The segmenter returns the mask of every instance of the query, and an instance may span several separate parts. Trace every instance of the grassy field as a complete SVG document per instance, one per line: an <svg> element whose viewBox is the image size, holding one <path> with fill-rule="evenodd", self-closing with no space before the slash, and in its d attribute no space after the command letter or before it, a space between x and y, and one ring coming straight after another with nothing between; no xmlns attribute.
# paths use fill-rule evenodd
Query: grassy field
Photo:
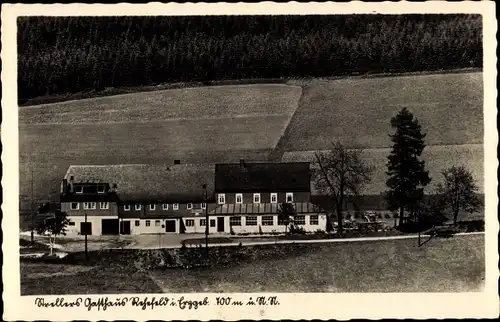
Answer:
<svg viewBox="0 0 500 322"><path fill-rule="evenodd" d="M446 145L427 146L424 151L423 158L426 162L426 167L430 171L430 175L433 180L427 188L427 192L433 192L435 185L443 180L441 171L448 167L455 165L463 165L471 171L481 193L483 193L484 172L483 168L484 156L483 144L464 144L462 145ZM362 151L362 157L364 161L374 167L371 184L365 187L364 193L369 195L378 194L386 189L385 183L387 179L386 170L387 157L390 152L390 148L382 148L378 149L367 149ZM283 160L288 162L295 161L313 161L314 157L314 151L293 151L284 153Z"/></svg>
<svg viewBox="0 0 500 322"><path fill-rule="evenodd" d="M348 145L369 148L389 147L390 119L404 106L408 107L420 121L424 131L427 132L426 143L430 145L476 144L483 143L483 102L482 73L472 73L424 75L359 79L322 80L320 79L302 82L303 92L300 105L289 125L286 136L282 138L282 146L285 151L294 151L324 149L328 147L332 140L338 139Z"/></svg>
<svg viewBox="0 0 500 322"><path fill-rule="evenodd" d="M390 129L389 120L401 107L406 106L418 117L427 134L426 143L430 145L425 153L432 176L436 179L445 166L463 164L470 168L479 184L483 179L483 160L482 73L478 72L454 73L368 78L294 80L284 84L236 85L184 88L111 96L20 108L19 142L20 160L20 200L29 200L33 168L35 199L56 198L62 177L70 164L167 163L179 158L183 162L235 162L242 158L249 160L293 160L304 159L304 151L329 148L331 140L338 139L351 146L368 147L367 161L375 166L373 184L365 193L378 194L385 189L385 168Z"/></svg>
<svg viewBox="0 0 500 322"><path fill-rule="evenodd" d="M267 84L265 85L219 86L200 88L190 88L131 94L20 108L20 195L26 197L30 195L31 173L33 168L35 196L42 199L57 195L61 179L70 164L164 163L170 163L179 158L184 162L207 162L236 161L241 158L252 159L265 159L277 143L297 106L301 91L299 86Z"/></svg>
<svg viewBox="0 0 500 322"><path fill-rule="evenodd" d="M21 262L21 291L23 295L46 294L66 294L138 292L148 293L195 292L456 292L479 291L484 285L484 234L483 235L458 236L448 239L434 239L420 248L416 247L416 239L322 244L307 244L308 252L302 251L299 256L294 251L284 258L269 256L265 259L254 260L225 268L195 269L167 269L145 270L135 269L132 263L128 269L107 264L101 267L88 267L54 264L40 264Z"/></svg>

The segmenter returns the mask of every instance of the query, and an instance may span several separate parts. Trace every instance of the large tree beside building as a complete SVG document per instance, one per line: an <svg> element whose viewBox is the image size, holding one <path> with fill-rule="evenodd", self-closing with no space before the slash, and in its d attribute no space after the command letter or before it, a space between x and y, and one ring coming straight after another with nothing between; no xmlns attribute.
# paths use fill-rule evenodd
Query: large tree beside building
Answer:
<svg viewBox="0 0 500 322"><path fill-rule="evenodd" d="M443 205L447 208L451 210L453 217L453 222L455 226L457 224L459 212L463 211L470 212L470 213L478 210L482 203L482 201L479 197L478 191L478 187L474 181L473 177L470 171L463 166L453 166L442 171L444 179L443 183L438 184L438 192L442 197Z"/></svg>
<svg viewBox="0 0 500 322"><path fill-rule="evenodd" d="M292 220L297 214L293 204L291 203L286 202L282 202L279 206L278 211L278 221L279 225L285 225L285 234L287 231L288 227L292 221Z"/></svg>
<svg viewBox="0 0 500 322"><path fill-rule="evenodd" d="M393 143L392 150L388 156L387 171L388 178L386 182L388 189L385 194L390 210L399 210L400 225L405 221L405 210L414 216L419 209L419 205L423 197L425 186L429 184L431 180L428 172L425 168L425 161L421 160L421 155L425 147L424 141L426 134L422 132L421 126L418 121L414 116L407 108L403 108L397 115L392 118L390 122L391 126L395 131L390 137Z"/></svg>
<svg viewBox="0 0 500 322"><path fill-rule="evenodd" d="M373 168L366 164L361 158L360 150L348 149L342 143L337 141L333 145L331 150L324 152L316 152L314 156L313 170L312 173L315 186L322 193L330 197L337 215L338 227L340 234L343 230L343 218L342 213L344 209L345 201L349 198L359 195L363 186L371 181L371 175Z"/></svg>

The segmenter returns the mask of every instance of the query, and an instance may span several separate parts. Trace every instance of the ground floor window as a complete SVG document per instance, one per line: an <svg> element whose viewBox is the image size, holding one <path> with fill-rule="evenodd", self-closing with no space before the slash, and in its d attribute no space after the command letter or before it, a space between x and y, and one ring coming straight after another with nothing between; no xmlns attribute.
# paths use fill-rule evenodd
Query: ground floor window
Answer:
<svg viewBox="0 0 500 322"><path fill-rule="evenodd" d="M70 226L75 226L75 222L71 222L71 221L67 224Z"/></svg>
<svg viewBox="0 0 500 322"><path fill-rule="evenodd" d="M299 225L305 225L305 216L301 215L302 216L295 216L294 219L294 224Z"/></svg>
<svg viewBox="0 0 500 322"><path fill-rule="evenodd" d="M72 202L71 205L71 210L78 210L79 208L79 203L75 202Z"/></svg>
<svg viewBox="0 0 500 322"><path fill-rule="evenodd" d="M155 220L155 226L158 226L156 227L160 226L160 220Z"/></svg>
<svg viewBox="0 0 500 322"><path fill-rule="evenodd" d="M107 202L100 202L100 209L109 209L109 203Z"/></svg>
<svg viewBox="0 0 500 322"><path fill-rule="evenodd" d="M186 222L186 227L193 227L194 225L194 219L186 219L185 224Z"/></svg>
<svg viewBox="0 0 500 322"><path fill-rule="evenodd" d="M139 220L135 220L135 226L140 226L140 221Z"/></svg>
<svg viewBox="0 0 500 322"><path fill-rule="evenodd" d="M216 220L214 219L210 219L210 227L216 227Z"/></svg>
<svg viewBox="0 0 500 322"><path fill-rule="evenodd" d="M145 224L147 228L148 227L150 226L150 220L146 220Z"/></svg>
<svg viewBox="0 0 500 322"><path fill-rule="evenodd" d="M205 226L206 224L206 219L200 219L200 226Z"/></svg>
<svg viewBox="0 0 500 322"><path fill-rule="evenodd" d="M241 226L241 217L237 216L233 216L235 217L230 217L230 225L233 226Z"/></svg>
<svg viewBox="0 0 500 322"><path fill-rule="evenodd" d="M265 226L270 226L274 225L274 216L262 216L262 225Z"/></svg>
<svg viewBox="0 0 500 322"><path fill-rule="evenodd" d="M257 224L257 217L255 216L246 216L245 220L245 224L248 226L256 226Z"/></svg>
<svg viewBox="0 0 500 322"><path fill-rule="evenodd" d="M319 223L319 216L317 215L311 215L310 218L310 225L318 225Z"/></svg>

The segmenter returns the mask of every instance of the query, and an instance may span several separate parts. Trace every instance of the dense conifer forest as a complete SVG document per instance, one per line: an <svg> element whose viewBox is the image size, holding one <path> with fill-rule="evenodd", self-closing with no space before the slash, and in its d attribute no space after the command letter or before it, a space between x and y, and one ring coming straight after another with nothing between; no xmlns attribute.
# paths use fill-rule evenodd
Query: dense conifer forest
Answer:
<svg viewBox="0 0 500 322"><path fill-rule="evenodd" d="M219 16L155 17L23 17L18 19L18 83L20 104L35 97L92 90L98 91L108 87L138 86L169 82L202 81L234 79L292 77L318 77L365 73L427 71L459 68L482 67L482 22L480 15L338 15L334 16Z"/></svg>

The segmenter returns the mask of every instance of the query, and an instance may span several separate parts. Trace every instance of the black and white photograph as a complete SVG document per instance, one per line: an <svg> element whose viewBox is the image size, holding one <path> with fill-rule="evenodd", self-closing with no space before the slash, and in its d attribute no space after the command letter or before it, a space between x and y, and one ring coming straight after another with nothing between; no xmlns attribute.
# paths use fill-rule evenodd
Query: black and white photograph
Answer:
<svg viewBox="0 0 500 322"><path fill-rule="evenodd" d="M2 230L9 233L9 251L4 238L4 263L9 252L17 295L41 314L37 318L66 311L88 320L95 314L111 314L130 305L140 315L147 305L150 316L175 307L189 308L190 314L211 310L260 309L261 319L274 310L294 309L287 297L300 292L312 304L315 297L381 293L394 296L497 293L497 214L496 148L495 17L480 8L494 9L494 3L474 4L468 12L457 4L457 10L429 11L388 12L323 10L287 11L285 4L252 14L236 6L233 14L211 12L181 9L178 14L139 8L126 14L96 5L78 15L66 5L38 13L45 6L17 12L14 6L2 8L16 15L9 45L2 25L3 94L2 117L4 216ZM348 299L354 317L359 306L369 305L369 297ZM498 313L498 301L484 301L484 314ZM195 294L226 294L206 298ZM478 305L473 301L456 312Z"/></svg>

